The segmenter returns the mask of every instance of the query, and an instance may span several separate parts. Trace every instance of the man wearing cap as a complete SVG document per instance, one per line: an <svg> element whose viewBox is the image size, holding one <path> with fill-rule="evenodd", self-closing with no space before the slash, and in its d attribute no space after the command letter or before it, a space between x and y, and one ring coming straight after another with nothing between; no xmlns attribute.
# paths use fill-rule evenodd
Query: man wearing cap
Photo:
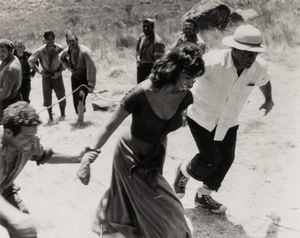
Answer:
<svg viewBox="0 0 300 238"><path fill-rule="evenodd" d="M158 59L164 54L165 50L165 46L162 40L159 35L154 32L154 20L147 17L142 23L143 33L139 36L136 49L137 72L137 83L144 81L150 73L154 62Z"/></svg>
<svg viewBox="0 0 300 238"><path fill-rule="evenodd" d="M195 205L199 205L208 209L214 213L225 213L226 207L215 200L210 196L212 191L218 191L225 176L233 163L235 153L236 139L238 127L238 117L246 101L254 86L258 86L264 95L265 101L259 109L265 109L265 114L269 113L273 106L270 78L264 60L257 54L266 50L262 43L262 36L260 31L256 28L250 25L244 25L237 28L233 35L223 39L223 43L232 49L227 49L212 51L205 54L204 58L206 65L205 73L202 78L196 81L195 90L193 94L194 98L194 102L188 110L188 124L199 151L191 160L179 166L177 171L177 175L174 182L174 189L180 199L184 196L186 185L190 177L202 182L203 186L198 188L195 198Z"/></svg>
<svg viewBox="0 0 300 238"><path fill-rule="evenodd" d="M59 60L59 54L63 49L62 47L55 43L55 35L53 31L46 31L43 36L46 44L37 49L30 57L28 60L30 67L40 74L42 75L42 82L44 102L43 106L47 107L49 118L48 124L52 124L53 122L52 108L50 107L52 103L52 91L53 89L58 100L65 96L65 89L63 81L62 74L63 68ZM59 119L64 121L65 115L66 100L62 100L59 104L61 116ZM38 61L43 69L37 67Z"/></svg>
<svg viewBox="0 0 300 238"><path fill-rule="evenodd" d="M18 101L22 99L19 90L21 85L22 77L22 70L20 62L13 54L14 44L10 40L6 39L0 39L0 60L2 61L0 67L0 122L2 118L2 114L3 110L11 104Z"/></svg>
<svg viewBox="0 0 300 238"><path fill-rule="evenodd" d="M202 50L202 53L204 53L206 48L205 41L204 43L203 39L197 36L198 29L198 25L197 21L191 18L189 18L185 20L182 25L182 30L179 34L179 36L174 44L174 47L177 47L187 42L190 42L199 45L199 46Z"/></svg>
<svg viewBox="0 0 300 238"><path fill-rule="evenodd" d="M73 94L73 102L75 111L78 115L78 119L77 121L78 125L82 125L84 122L85 102L88 94L94 91L95 86L96 82L96 67L93 59L91 50L88 47L78 43L78 39L76 35L71 32L66 32L66 41L68 45L68 48L64 49L60 56L60 60L63 66L68 69L72 71L71 81L72 87L72 91L76 90Z"/></svg>

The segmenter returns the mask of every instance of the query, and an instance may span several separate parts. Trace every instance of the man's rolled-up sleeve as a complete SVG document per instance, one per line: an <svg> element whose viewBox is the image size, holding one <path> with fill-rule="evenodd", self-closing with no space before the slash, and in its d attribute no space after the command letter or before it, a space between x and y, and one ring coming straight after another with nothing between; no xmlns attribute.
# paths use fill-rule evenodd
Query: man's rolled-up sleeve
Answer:
<svg viewBox="0 0 300 238"><path fill-rule="evenodd" d="M257 77L256 75L257 81L256 79L255 85L260 87L265 85L270 81L272 77L269 70L268 69L268 63L262 58L258 56L257 59L257 64L258 62L256 69L257 69L256 71Z"/></svg>
<svg viewBox="0 0 300 238"><path fill-rule="evenodd" d="M35 68L36 64L38 63L39 55L39 50L37 50L29 57L28 61L28 65L29 63L30 68Z"/></svg>
<svg viewBox="0 0 300 238"><path fill-rule="evenodd" d="M3 80L2 78L3 82L2 88L0 88L0 99L3 100L7 99L11 96L12 92L17 85L17 81L19 80L19 73L17 69L10 69L6 71L5 71L3 75L2 74Z"/></svg>
<svg viewBox="0 0 300 238"><path fill-rule="evenodd" d="M94 90L96 82L96 67L94 61L92 57L92 53L90 52L86 52L84 55L86 63L87 75L88 86L93 90Z"/></svg>

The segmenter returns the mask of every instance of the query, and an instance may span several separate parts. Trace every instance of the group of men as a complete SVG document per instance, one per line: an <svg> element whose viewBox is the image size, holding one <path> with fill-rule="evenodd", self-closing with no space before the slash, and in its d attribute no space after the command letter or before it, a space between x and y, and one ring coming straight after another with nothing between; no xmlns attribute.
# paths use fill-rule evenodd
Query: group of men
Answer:
<svg viewBox="0 0 300 238"><path fill-rule="evenodd" d="M73 96L73 102L75 110L78 115L78 123L82 124L84 120L85 102L88 93L93 92L96 81L96 68L89 48L79 43L76 35L71 32L66 32L66 42L69 47L65 49L55 42L55 35L53 31L46 31L43 35L45 44L33 52L33 54L25 50L25 46L24 42L18 41L14 44L10 41L3 38L0 42L0 48L7 48L8 52L8 56L0 56L1 64L0 84L1 92L7 95L0 95L0 114L9 105L15 101L22 100L30 102L31 78L37 73L42 76L42 89L44 102L43 106L47 108L49 117L48 124L52 124L54 122L52 110L52 92L54 91L59 102L60 114L59 120L65 120L65 114L66 102L65 98L66 94L62 74L62 70L69 69L72 73L71 79ZM148 18L142 22L143 32L138 39L136 50L137 72L137 83L144 81L150 73L154 62L164 54L165 50L165 46L160 36L154 32L154 19ZM197 36L197 22L192 19L188 19L183 22L182 30L173 47L179 46L186 42L191 42L199 45L205 53L205 44L203 40ZM8 82L6 74L12 66L16 72L13 79ZM14 58L14 57L19 58L19 63Z"/></svg>
<svg viewBox="0 0 300 238"><path fill-rule="evenodd" d="M50 149L46 149L40 144L39 139L36 135L38 126L41 122L38 114L30 104L31 78L37 73L41 74L42 78L42 88L44 101L44 105L48 109L49 119L48 123L53 123L52 106L52 91L54 91L60 103L59 103L62 121L65 117L65 109L66 105L64 85L62 75L63 69L69 69L72 74L71 79L73 95L73 99L75 110L78 115L78 124L83 123L85 107L85 100L88 93L93 91L95 87L96 77L96 68L89 48L78 43L78 39L76 35L71 32L66 33L66 39L68 46L65 50L55 42L55 35L53 31L46 31L43 35L45 44L39 48L32 54L26 51L24 43L20 41L13 42L7 39L0 39L0 116L3 127L0 134L0 237L3 235L1 228L4 226L12 238L33 238L37 237L37 233L36 228L29 215L26 207L18 194L20 188L14 184L14 181L29 160L34 161L39 165L46 163L80 163L82 155L65 155L54 152Z"/></svg>
<svg viewBox="0 0 300 238"><path fill-rule="evenodd" d="M158 59L164 54L165 50L165 45L163 41L159 35L154 31L154 19L147 18L142 21L142 25L143 33L139 37L137 42L136 51L137 73L137 83L144 81L149 75L153 66L154 62ZM196 44L201 48L204 54L206 46L203 39L197 36L198 28L198 24L194 19L188 18L183 22L182 29L177 39L172 47L176 47L188 42Z"/></svg>
<svg viewBox="0 0 300 238"><path fill-rule="evenodd" d="M47 30L44 34L46 44L35 51L32 55L25 53L22 43L17 43L15 48L23 48L23 56L17 50L16 54L20 61L13 55L14 44L8 40L0 39L0 91L1 111L12 103L4 112L3 121L4 132L1 136L0 163L0 223L6 227L12 237L36 237L36 231L27 214L27 210L17 195L18 189L14 186L13 182L28 160L34 160L39 164L48 162L57 163L76 163L80 161L79 156L63 156L43 148L36 137L37 127L40 123L38 115L30 105L24 102L13 103L22 99L19 93L22 82L22 77L26 78L25 93L30 91L30 77L36 72L42 75L44 103L48 110L49 120L53 121L51 106L51 93L53 89L58 99L62 99L66 96L61 72L65 69L70 69L72 73L72 87L75 110L79 115L83 115L86 95L94 90L96 79L96 68L89 49L85 46L78 44L77 36L70 32L66 34L68 48L64 49L55 43L55 33ZM238 126L238 117L248 97L254 86L258 86L264 95L265 101L260 108L265 110L265 114L269 113L274 105L271 90L270 76L264 61L258 54L267 50L262 44L262 33L252 25L242 25L236 29L233 35L224 38L223 43L231 48L211 51L203 55L206 65L204 75L197 79L193 92L194 102L188 109L187 120L193 138L199 150L195 156L178 167L176 177L173 185L175 193L181 198L185 193L185 189L188 181L191 177L202 182L195 196L195 204L200 205L215 213L222 213L226 212L226 207L212 198L211 193L219 189L234 160ZM137 82L141 82L147 78L155 61L164 54L165 47L160 37L154 33L154 21L146 18L143 22L143 34L139 37L136 50L137 62ZM205 43L197 38L197 22L189 18L183 24L182 33L174 44L174 47L190 42L197 44L205 51ZM65 117L65 100L60 100L61 119ZM26 70L22 75L21 65L22 61L29 63L22 66ZM95 152L91 157L82 159L92 160L97 156ZM25 100L29 102L29 96L24 96Z"/></svg>
<svg viewBox="0 0 300 238"><path fill-rule="evenodd" d="M68 69L72 72L71 80L73 96L73 100L75 111L78 115L78 124L84 123L85 102L88 93L93 92L96 81L96 68L91 51L88 47L78 43L78 38L73 32L66 32L66 40L68 47L64 49L59 45L55 43L55 35L53 31L46 31L43 35L45 44L36 50L32 54L26 51L24 43L18 40L15 44L9 40L5 39L0 39L0 49L5 52L1 53L0 58L2 62L0 68L0 109L1 113L9 105L17 101L22 100L30 102L29 98L31 87L31 78L37 73L42 76L42 89L44 102L43 104L47 109L49 117L48 124L52 124L54 122L52 110L52 91L54 91L59 102L60 114L59 120L65 120L66 97L65 88L62 75L63 70Z"/></svg>

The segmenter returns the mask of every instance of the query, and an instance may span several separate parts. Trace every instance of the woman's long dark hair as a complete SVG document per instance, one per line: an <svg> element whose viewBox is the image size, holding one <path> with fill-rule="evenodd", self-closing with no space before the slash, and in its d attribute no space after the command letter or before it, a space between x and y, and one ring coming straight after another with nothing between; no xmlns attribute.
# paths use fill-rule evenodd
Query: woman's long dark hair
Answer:
<svg viewBox="0 0 300 238"><path fill-rule="evenodd" d="M171 84L175 84L178 76L182 72L186 72L189 76L194 77L200 76L204 73L205 69L204 62L202 58L202 51L200 47L195 44L188 42L180 46L173 48L170 52L166 53L163 57L154 64L150 78L155 88L161 88L165 85Z"/></svg>

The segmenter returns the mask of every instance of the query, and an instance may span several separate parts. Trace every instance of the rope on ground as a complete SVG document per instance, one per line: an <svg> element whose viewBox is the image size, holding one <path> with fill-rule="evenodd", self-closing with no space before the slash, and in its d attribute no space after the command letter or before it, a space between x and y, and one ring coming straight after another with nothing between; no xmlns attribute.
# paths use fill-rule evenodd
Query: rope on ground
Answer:
<svg viewBox="0 0 300 238"><path fill-rule="evenodd" d="M296 232L300 232L300 229L295 228L287 226L282 225L281 226L280 221L275 221L270 217L266 218L258 217L260 220L269 221L271 220L271 224L272 224L278 227L288 230Z"/></svg>
<svg viewBox="0 0 300 238"><path fill-rule="evenodd" d="M83 87L84 87L89 90L88 86L84 84L81 84L81 85L74 89L72 92L61 98L59 100L47 107L46 107L37 113L39 114L53 107L54 106L67 98L77 91L81 89ZM120 100L112 100L108 98L103 97L98 95L94 92L91 94L93 94L97 97L105 101L112 102L120 102Z"/></svg>
<svg viewBox="0 0 300 238"><path fill-rule="evenodd" d="M300 232L300 229L293 228L284 226L279 224L276 222L272 222L274 225L279 227L282 228L293 231L298 232Z"/></svg>

